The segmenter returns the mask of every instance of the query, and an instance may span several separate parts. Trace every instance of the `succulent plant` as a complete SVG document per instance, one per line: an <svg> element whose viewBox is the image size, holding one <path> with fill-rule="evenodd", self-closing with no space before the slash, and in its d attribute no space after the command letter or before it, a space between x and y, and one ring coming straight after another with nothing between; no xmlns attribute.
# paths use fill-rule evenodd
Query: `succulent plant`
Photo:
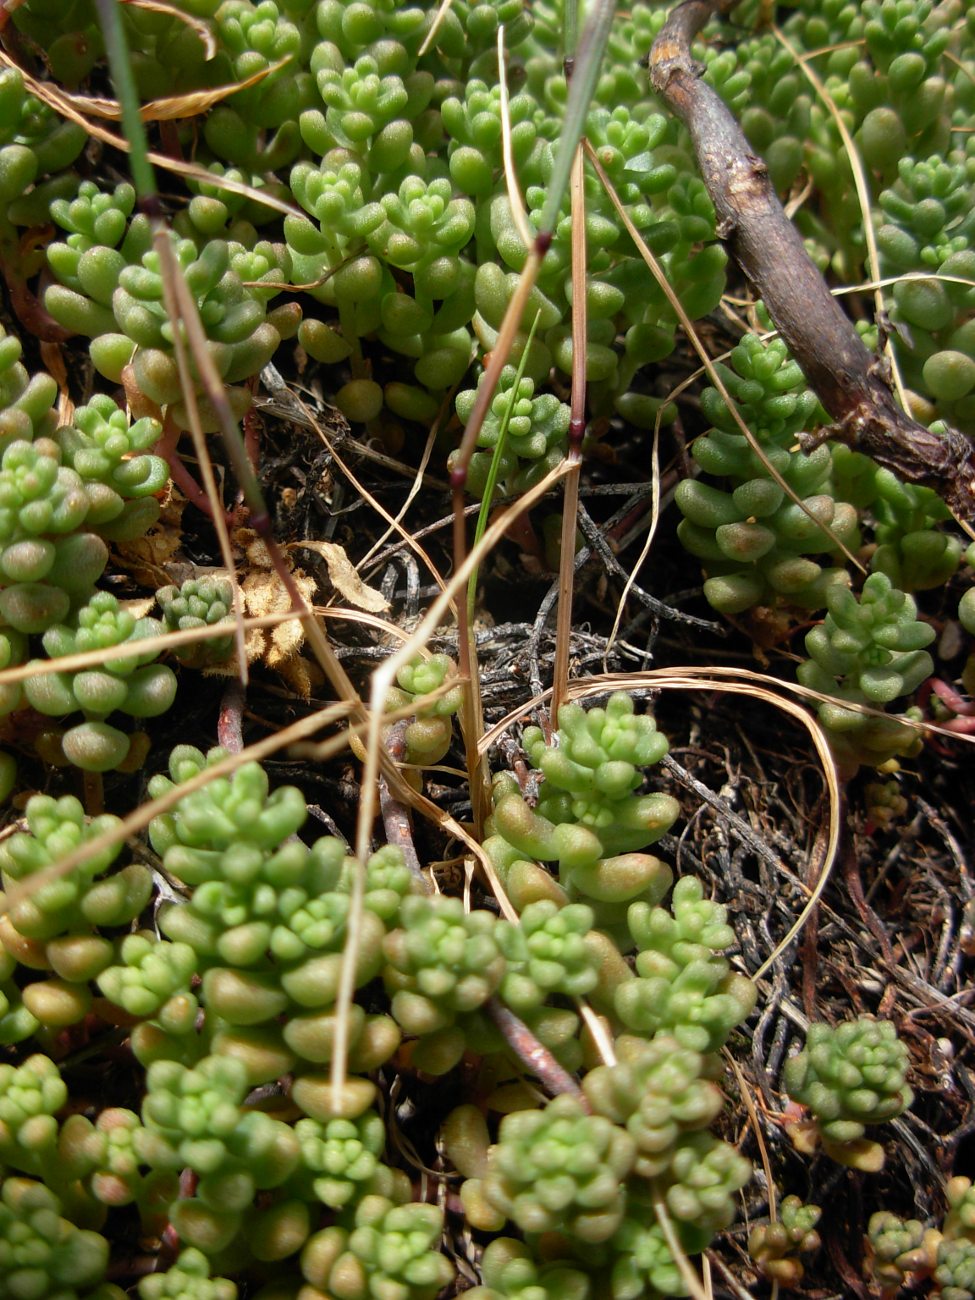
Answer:
<svg viewBox="0 0 975 1300"><path fill-rule="evenodd" d="M0 1266L8 1294L16 1300L42 1295L52 1300L123 1300L124 1294L120 1288L103 1283L109 1259L108 1241L98 1232L80 1229L62 1215L58 1197L42 1183L23 1178L5 1178L0 1189Z"/></svg>
<svg viewBox="0 0 975 1300"><path fill-rule="evenodd" d="M53 215L71 230L67 243L53 245L50 261L59 282L50 286L45 295L46 308L66 328L90 336L92 361L100 374L117 383L129 362L138 389L159 407L166 407L179 428L189 427L177 366L173 356L172 327L166 312L160 263L147 221L137 215L126 226L116 218L132 207L131 187L119 187L105 211L92 218L106 197L92 190L82 191L74 204L66 204ZM213 364L227 385L237 385L259 371L275 352L282 336L267 318L267 301L290 272L290 257L283 245L254 240L247 246L235 240L199 237L175 239L172 253L198 306ZM248 408L250 396L243 388L229 387L229 400L239 415ZM204 428L217 429L216 415L202 399L198 403Z"/></svg>
<svg viewBox="0 0 975 1300"><path fill-rule="evenodd" d="M389 1194L393 1186L393 1174L380 1160L386 1141L385 1128L380 1115L369 1111L355 1120L336 1118L323 1122L308 1118L300 1119L295 1126L295 1134L301 1145L301 1178L318 1201L332 1209L341 1209L364 1195Z"/></svg>
<svg viewBox="0 0 975 1300"><path fill-rule="evenodd" d="M601 1065L589 1071L583 1082L584 1091L594 1110L626 1128L636 1144L635 1172L647 1178L656 1178L669 1169L681 1136L704 1129L716 1119L723 1106L723 1094L711 1077L712 1065L702 1054L687 1047L667 1032L658 1032L649 1040L624 1035L616 1040L618 1063L613 1066Z"/></svg>
<svg viewBox="0 0 975 1300"><path fill-rule="evenodd" d="M943 1225L944 1235L951 1239L963 1237L975 1239L975 1187L970 1179L959 1175L949 1180L946 1189L948 1209Z"/></svg>
<svg viewBox="0 0 975 1300"><path fill-rule="evenodd" d="M19 1025L30 1033L40 1024L58 1028L80 1020L92 1005L87 983L112 962L113 945L98 932L100 928L127 925L144 909L153 888L149 869L136 863L105 875L121 850L119 845L94 855L69 874L60 874L12 901L0 921L0 941L12 957L47 975L22 989L23 1008L33 1020L15 1014L7 1030ZM45 795L34 795L26 805L27 829L15 832L0 844L0 866L4 888L8 893L58 862L81 844L118 825L118 818L108 815L86 820L81 803L71 795L57 800Z"/></svg>
<svg viewBox="0 0 975 1300"><path fill-rule="evenodd" d="M173 1061L156 1061L146 1073L147 1093L142 1110L144 1129L136 1135L136 1150L153 1169L191 1169L200 1177L194 1197L180 1197L169 1208L170 1219L184 1241L209 1255L227 1247L243 1226L243 1215L251 1206L256 1192L281 1186L294 1170L300 1158L300 1143L292 1127L258 1111L240 1109L249 1085L245 1065L231 1057L206 1056L192 1069Z"/></svg>
<svg viewBox="0 0 975 1300"><path fill-rule="evenodd" d="M168 710L176 695L176 677L168 666L154 663L159 651L139 654L136 643L163 630L157 619L137 618L108 592L97 592L76 614L70 624L57 623L45 632L42 644L51 659L93 649L107 652L103 666L78 671L40 674L28 679L23 690L27 699L41 714L60 718L81 711L87 720L67 730L60 739L66 759L88 771L103 772L117 768L126 760L132 743L129 737L105 720L117 710L139 719L156 717ZM121 654L109 653L124 648Z"/></svg>
<svg viewBox="0 0 975 1300"><path fill-rule="evenodd" d="M565 1094L552 1100L542 1111L522 1111L502 1119L498 1142L490 1151L482 1190L487 1200L528 1234L560 1231L588 1242L604 1242L619 1228L625 1207L624 1181L634 1162L634 1143L627 1133L603 1117L587 1115L577 1100Z"/></svg>
<svg viewBox="0 0 975 1300"><path fill-rule="evenodd" d="M56 425L56 418L53 407L57 394L57 385L51 376L42 372L31 377L21 361L23 350L19 339L0 328L0 450L4 451L12 441L30 442L53 435Z"/></svg>
<svg viewBox="0 0 975 1300"><path fill-rule="evenodd" d="M148 417L134 421L106 395L97 393L87 405L76 410L71 425L61 427L56 435L64 463L76 471L84 483L90 503L86 524L100 535L113 540L124 540L142 535L158 519L159 505L153 498L169 483L169 467L165 460L149 453L163 432L159 422Z"/></svg>
<svg viewBox="0 0 975 1300"><path fill-rule="evenodd" d="M786 1061L782 1077L790 1097L808 1107L816 1130L826 1150L835 1160L860 1168L875 1169L883 1167L883 1147L865 1136L866 1127L897 1117L912 1104L914 1094L906 1082L908 1055L891 1022L859 1018L834 1027L821 1023L810 1024L805 1050Z"/></svg>
<svg viewBox="0 0 975 1300"><path fill-rule="evenodd" d="M583 904L570 904L560 909L553 900L540 900L525 907L517 925L502 922L497 929L497 942L506 962L506 968L500 988L500 997L519 1013L540 1006L549 994L562 994L569 997L581 997L591 992L598 982L598 957L586 943L586 937L593 928L593 912Z"/></svg>
<svg viewBox="0 0 975 1300"><path fill-rule="evenodd" d="M939 1245L933 1276L942 1300L972 1300L975 1295L975 1243L971 1239L945 1240Z"/></svg>
<svg viewBox="0 0 975 1300"><path fill-rule="evenodd" d="M493 995L502 981L506 964L495 933L497 923L494 915L486 911L465 912L461 900L440 895L407 897L400 907L400 927L388 933L383 943L385 985L390 995L392 1015L407 1033L423 1037L436 1036L436 1043L444 1043L444 1032L452 1030L457 1017L476 1011ZM463 1051L464 1039L459 1029L447 1037L453 1047L448 1056L438 1061L435 1072L439 1073L456 1063ZM426 1069L434 1065L433 1059L426 1061Z"/></svg>
<svg viewBox="0 0 975 1300"><path fill-rule="evenodd" d="M869 1272L886 1292L896 1292L905 1282L909 1274L925 1268L928 1262L924 1226L918 1219L904 1220L888 1211L879 1211L872 1215L868 1224Z"/></svg>
<svg viewBox="0 0 975 1300"><path fill-rule="evenodd" d="M408 1109L377 1110L380 1071L454 1073L443 1149L464 1181L445 1200L448 1230L491 1233L472 1300L628 1300L686 1294L685 1262L730 1223L749 1162L712 1130L722 1107L720 1051L751 1011L757 991L727 957L736 940L723 907L685 878L649 852L679 813L648 771L668 750L652 719L619 692L602 708L562 707L556 735L525 729L530 772L498 774L486 851L520 921L420 888L393 846L357 864L339 840L307 835L305 796L248 764L187 794L226 755L179 746L149 794L184 796L150 828L160 873L104 851L68 874L48 870L118 821L86 814L77 800L35 796L0 843L0 1164L0 1292L18 1300L120 1300L100 1225L163 1241L165 1271L125 1279L144 1298L280 1300L434 1300L454 1279L441 1207L412 1202L411 1175L383 1163L388 1134L411 1162ZM533 232L545 221L569 92L561 5L544 0L473 0L400 6L394 0L182 0L178 6L125 4L119 12L152 143L177 165L159 202L233 411L248 408L258 371L293 336L345 418L400 455L401 422L425 425L469 417L529 252L508 187L517 182ZM230 582L203 577L158 592L163 621L141 620L98 587L109 557L157 520L173 438L188 422L151 220L128 183L108 173L84 130L27 90L25 72L0 71L0 266L14 313L41 336L52 375L27 373L18 340L0 331L0 670L32 663L27 680L0 683L3 744L19 746L45 717L37 754L95 771L138 767L149 738L112 726L114 712L152 718L172 701L176 677L138 647L155 630L210 627L219 634L175 655L202 668L229 653ZM780 17L800 60L760 23L768 6L744 0L733 42L694 45L705 82L735 111L783 197L809 180L794 217L816 262L844 285L871 278L860 201L830 103L852 133L866 169L897 359L912 410L936 432L975 419L973 16L959 0L794 0ZM799 449L826 418L782 343L747 334L718 373L785 489L747 440L717 390L704 388L692 454L700 474L677 487L681 538L705 568L705 598L765 634L825 608L799 681L833 700L820 710L844 774L914 749L903 721L860 714L908 697L930 671L933 634L906 593L944 587L962 550L941 500L840 446ZM671 414L652 366L674 353L679 317L587 163L582 228L564 198L468 473L480 496L493 458L505 493L534 485L564 455L574 357L572 237L586 241L586 411L594 454L613 457L603 431L648 429ZM691 318L715 313L726 289L726 251L684 129L649 91L646 56L672 5L658 0L614 17L584 131L627 216ZM863 1021L832 1031L817 1025L784 1076L809 1114L792 1133L861 1168L880 1159L865 1127L909 1105L905 1053L886 1027ZM973 1295L971 1186L955 1178L941 1231L885 1214L870 1221L873 1280L888 1295L913 1274L949 1300ZM106 87L105 43L92 0L20 0L6 16L8 48L87 104ZM400 713L409 780L447 756L462 690L444 654L403 667L384 706ZM120 1038L148 1077L143 1109L64 1114L79 1056ZM751 1256L777 1285L798 1282L818 1211L786 1197L778 1220L752 1230ZM544 1104L502 1031L513 1017L581 1086ZM99 392L65 374L47 339L85 338ZM361 897L351 1006L338 1005L344 953ZM859 597L846 590L844 546L873 569ZM85 648L101 652L100 667L64 672L51 661ZM613 1043L617 1065L595 1065L593 1010ZM875 822L895 815L896 790L868 790ZM0 752L0 797L16 792L13 755ZM824 94L809 91L799 61L815 56ZM333 1092L329 1067L343 1042L347 1082ZM975 592L964 593L958 617L975 630ZM511 93L503 113L499 43Z"/></svg>
<svg viewBox="0 0 975 1300"><path fill-rule="evenodd" d="M524 743L533 763L546 776L536 806L530 807L510 774L502 774L495 780L492 837L485 846L497 862L506 886L517 894L519 876L528 878L523 888L525 901L530 901L537 886L519 864L527 860L558 861L561 886L557 898L583 902L592 907L597 925L621 932L627 904L637 897L659 901L672 881L670 871L656 858L642 852L670 827L679 812L675 799L663 793L635 794L642 780L641 767L657 762L667 751L667 742L649 715L636 715L631 699L622 693L612 696L605 709L586 710L572 703L560 709L557 743L548 746L539 728L526 728Z"/></svg>
<svg viewBox="0 0 975 1300"><path fill-rule="evenodd" d="M524 1243L513 1238L499 1237L492 1240L485 1249L481 1262L482 1285L472 1288L471 1300L505 1300L508 1296L515 1300L534 1298L539 1300L587 1300L590 1293L590 1282L584 1273L563 1261L557 1261L539 1264L533 1259L530 1249Z"/></svg>
<svg viewBox="0 0 975 1300"><path fill-rule="evenodd" d="M139 932L125 936L119 947L119 964L109 966L97 976L99 987L107 998L133 1016L146 1017L154 1015L175 993L188 989L197 965L196 953L189 945L156 940L151 933Z"/></svg>
<svg viewBox="0 0 975 1300"><path fill-rule="evenodd" d="M804 1274L803 1264L799 1255L816 1251L822 1243L815 1227L823 1214L819 1206L803 1204L799 1197L790 1194L779 1205L779 1220L754 1227L748 1237L748 1253L764 1276L790 1288L798 1284Z"/></svg>
<svg viewBox="0 0 975 1300"><path fill-rule="evenodd" d="M810 658L796 670L802 685L832 698L818 705L819 718L827 730L841 768L849 774L861 763L880 764L893 755L909 752L915 741L914 732L896 720L872 716L845 706L863 704L879 710L898 697L911 694L933 670L933 660L924 648L934 640L935 629L917 619L914 599L895 588L884 573L872 573L866 579L859 599L846 588L837 586L827 595L828 611L825 621L807 634L805 644Z"/></svg>
<svg viewBox="0 0 975 1300"><path fill-rule="evenodd" d="M740 430L718 391L709 387L702 395L702 408L715 427L694 442L691 454L705 472L729 480L727 491L695 478L684 479L678 488L676 501L684 516L678 530L683 545L704 561L708 576L704 590L709 603L724 613L739 613L760 604L791 605L814 609L824 606L829 588L846 580L842 569L823 566L809 556L836 553L837 539L847 546L857 545L857 511L849 504L834 499L830 491L830 453L824 445L809 455L793 448L796 432L817 427L824 415L782 341L763 342L748 334L731 353L732 368L719 364L719 372L742 418L767 459L794 494L794 500L773 477Z"/></svg>
<svg viewBox="0 0 975 1300"><path fill-rule="evenodd" d="M172 631L203 627L230 621L233 604L233 590L228 579L206 577L201 579L187 579L178 587L172 584L156 591L156 600L162 612L165 626ZM233 645L233 634L229 631L227 635L175 647L173 653L180 662L189 667L202 668L226 659Z"/></svg>
<svg viewBox="0 0 975 1300"><path fill-rule="evenodd" d="M32 442L18 440L7 443L0 465L0 561L4 582L0 590L0 615L6 625L26 634L41 632L66 618L73 603L82 601L90 594L108 559L106 544L92 534L79 532L90 510L90 498L78 473L62 464L60 448L50 439L40 438Z"/></svg>
<svg viewBox="0 0 975 1300"><path fill-rule="evenodd" d="M233 1282L225 1278L211 1278L209 1261L202 1252L191 1247L181 1251L177 1260L165 1272L151 1274L139 1280L138 1289L140 1300L237 1300L238 1290Z"/></svg>
<svg viewBox="0 0 975 1300"><path fill-rule="evenodd" d="M565 457L570 416L569 407L549 392L534 396L535 384L527 375L518 379L515 367L507 366L502 372L497 389L478 437L477 446L468 466L468 488L475 496L483 496L497 447L504 439L496 467L497 481L504 495L514 495L531 487ZM476 400L478 389L468 389L457 395L456 407L459 418L466 424ZM455 456L448 460L448 468L456 464ZM483 381L483 373L478 382L478 388Z"/></svg>
<svg viewBox="0 0 975 1300"><path fill-rule="evenodd" d="M313 1235L301 1252L302 1271L310 1286L328 1294L340 1290L352 1300L430 1300L453 1279L454 1267L436 1247L442 1230L442 1212L435 1206L415 1203L398 1205L381 1195L368 1195L361 1200L348 1224L326 1228Z"/></svg>
<svg viewBox="0 0 975 1300"><path fill-rule="evenodd" d="M292 836L308 816L304 799L296 788L285 786L270 794L267 777L258 764L250 764L187 795L173 810L152 822L149 835L167 870L194 888L190 900L166 907L159 921L164 933L178 944L190 946L204 969L203 994L208 1010L233 1026L244 1028L272 1022L288 1007L313 1014L327 1011L336 998L348 915L351 869L340 841L324 836L310 848ZM366 909L363 917L357 983L364 984L380 972L386 915L394 921L402 896L411 886L409 872L388 851L367 868ZM154 777L150 789L160 794L222 758L224 751L212 750L208 756L185 745L172 751L169 777Z"/></svg>
<svg viewBox="0 0 975 1300"><path fill-rule="evenodd" d="M734 932L727 924L725 907L704 898L700 880L686 876L675 885L670 909L638 901L629 907L628 924L637 946L636 971L639 978L621 983L614 992L616 1013L629 1028L649 1036L665 1029L683 1046L698 1052L713 1052L725 1043L732 1029L749 1016L758 995L752 981L731 970L729 961L719 954L734 941Z"/></svg>

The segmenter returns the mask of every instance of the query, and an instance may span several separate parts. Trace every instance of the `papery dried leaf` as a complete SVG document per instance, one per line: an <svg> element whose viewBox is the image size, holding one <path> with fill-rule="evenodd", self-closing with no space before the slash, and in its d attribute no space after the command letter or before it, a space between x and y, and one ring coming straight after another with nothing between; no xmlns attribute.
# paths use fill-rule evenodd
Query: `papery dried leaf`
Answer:
<svg viewBox="0 0 975 1300"><path fill-rule="evenodd" d="M253 662L257 659L280 674L302 698L310 698L311 681L307 666L298 654L304 642L304 630L298 618L286 620L269 631L260 633L261 642L254 655L249 637L247 645L248 662ZM241 586L245 609L248 615L260 615L288 610L291 605L290 596L275 572L269 568L256 567L244 576ZM310 603L316 588L316 581L299 569L293 569L292 577L301 595ZM249 561L258 565L267 555L263 543L255 538L246 548Z"/></svg>
<svg viewBox="0 0 975 1300"><path fill-rule="evenodd" d="M305 216L295 204L288 203L274 195L233 179L210 172L202 166L150 150L147 155L149 162L162 169L230 193L238 194L285 215ZM50 83L40 81L19 65L0 47L0 66L15 68L20 74L28 90L57 113L80 126L90 136L125 153L129 152L131 146L125 138L106 129L76 110L68 94Z"/></svg>
<svg viewBox="0 0 975 1300"><path fill-rule="evenodd" d="M114 544L113 551L122 565L142 584L155 588L166 585L173 581L169 566L180 549L182 540L181 520L187 501L177 490L170 488L168 495L163 498L160 516L156 523L141 537Z"/></svg>
<svg viewBox="0 0 975 1300"><path fill-rule="evenodd" d="M152 611L156 603L155 596L127 599L119 601L119 606L138 620L148 616Z"/></svg>
<svg viewBox="0 0 975 1300"><path fill-rule="evenodd" d="M143 105L139 111L143 121L165 121L186 118L202 114L218 102L261 81L287 64L291 59L285 58L239 82L225 84L208 89L159 98ZM117 100L64 93L78 111L92 117L118 121L121 117L121 109Z"/></svg>
<svg viewBox="0 0 975 1300"><path fill-rule="evenodd" d="M268 657L269 666L273 666L300 699L306 702L310 700L312 691L311 677L308 668L308 663L302 655L294 655L275 664L270 664L270 655Z"/></svg>
<svg viewBox="0 0 975 1300"><path fill-rule="evenodd" d="M379 591L366 585L357 573L344 548L337 544L323 541L307 540L293 543L292 546L312 550L324 559L328 569L330 579L335 590L349 602L357 607L373 613L381 613L389 609L389 603Z"/></svg>
<svg viewBox="0 0 975 1300"><path fill-rule="evenodd" d="M147 11L163 14L181 21L194 30L204 46L207 61L211 60L217 52L216 42L210 26L204 21L187 14L175 5L167 3L163 0L121 0L122 3Z"/></svg>

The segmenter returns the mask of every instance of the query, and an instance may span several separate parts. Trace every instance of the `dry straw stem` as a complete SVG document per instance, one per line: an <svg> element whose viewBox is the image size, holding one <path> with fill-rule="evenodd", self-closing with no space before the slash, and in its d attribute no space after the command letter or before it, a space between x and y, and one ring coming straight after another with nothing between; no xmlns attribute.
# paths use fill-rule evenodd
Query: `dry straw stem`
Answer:
<svg viewBox="0 0 975 1300"><path fill-rule="evenodd" d="M167 3L163 0L119 0L119 3L148 12L159 13L182 22L196 32L205 48L207 61L215 57L217 50L216 40L208 23L185 12L177 6ZM22 0L16 0L17 5ZM13 7L8 3L8 7Z"/></svg>
<svg viewBox="0 0 975 1300"><path fill-rule="evenodd" d="M624 607L638 575L649 555L661 517L661 483L659 449L663 414L666 407L663 402L656 412L651 447L651 483L650 516L645 538L639 554L632 566L621 593L603 657L604 671L608 671L608 657L617 640L624 613ZM686 382L670 393L668 401L690 383Z"/></svg>
<svg viewBox="0 0 975 1300"><path fill-rule="evenodd" d="M534 241L515 167L512 148L510 110L504 47L504 24L498 27L497 42L500 104L502 135L502 154L503 172L511 213L525 249L530 249Z"/></svg>
<svg viewBox="0 0 975 1300"><path fill-rule="evenodd" d="M514 342L544 254L536 241L529 254L503 319L497 342L478 388L475 402L463 434L456 467L451 473L453 515L453 548L455 572L471 573L473 566L467 567L468 559L464 492L468 469L478 436ZM460 713L460 718L475 825L479 831L488 809L487 777L479 758L477 742L483 729L483 717L480 703L479 680L465 599L460 599L455 605L458 633L458 658L461 677L467 682Z"/></svg>
<svg viewBox="0 0 975 1300"><path fill-rule="evenodd" d="M439 30L446 15L452 7L453 0L441 0L441 3L435 15L433 22L418 51L418 57L422 57L429 49Z"/></svg>
<svg viewBox="0 0 975 1300"><path fill-rule="evenodd" d="M355 850L356 869L350 893L347 934L336 1001L337 1018L330 1082L337 1102L347 1076L349 1013L353 997L365 884L365 864L369 851L376 810L379 771L386 753L382 742L384 702L398 672L429 640L463 588L470 573L500 540L513 521L546 493L567 470L561 465L496 518L485 532L479 544L458 562L449 581L407 641L375 670L371 678L369 722L366 734L366 758L363 771ZM505 916L516 923L518 918L504 892L490 862L477 841L453 820L435 809L437 819L468 846L477 857ZM483 752L475 738L471 743L480 767ZM414 795L413 806L435 808L431 803ZM462 598L455 603L460 611L465 607Z"/></svg>
<svg viewBox="0 0 975 1300"><path fill-rule="evenodd" d="M387 530L386 537L391 532L396 533L423 563L442 592L446 588L440 571L420 543L405 529L396 516L390 514L382 502L377 500L343 457L333 441L301 400L297 398L308 417L309 422L335 463L362 498L370 504L378 516L386 521ZM410 491L410 497L414 496L422 483L423 465ZM456 618L457 608L452 605L451 612ZM432 442L428 441L427 448L432 450ZM366 560L362 560L357 567L361 568ZM425 453L429 458L429 449Z"/></svg>
<svg viewBox="0 0 975 1300"><path fill-rule="evenodd" d="M723 1048L722 1053L726 1064L733 1074L737 1082L741 1098L746 1109L759 1152L765 1178L769 1202L769 1218L772 1223L778 1222L778 1211L776 1193L777 1189L769 1155L757 1109L751 1091L751 1086L735 1059L727 1048Z"/></svg>
<svg viewBox="0 0 975 1300"><path fill-rule="evenodd" d="M559 564L559 580L552 696L550 709L551 729L556 730L558 710L565 696L568 681L570 644L573 622L573 590L575 541L581 471L581 448L585 427L587 344L587 277L585 225L584 156L581 144L577 149L570 178L572 319L572 365L568 459L569 472L564 485Z"/></svg>
<svg viewBox="0 0 975 1300"><path fill-rule="evenodd" d="M608 1066L615 1066L617 1062L613 1038L607 1023L599 1016L587 1002L580 998L576 1002L576 1008L597 1049L604 1064Z"/></svg>
<svg viewBox="0 0 975 1300"><path fill-rule="evenodd" d="M852 172L862 219L869 269L872 280L878 281L880 277L880 265L870 197L869 183L860 153L833 98L811 64L811 60L825 51L813 51L803 55L795 47L777 25L773 24L771 29L776 39L789 54L827 108L839 132ZM908 409L907 399L891 341L887 339L884 346L884 353L889 363L897 395L902 407ZM878 288L874 291L876 319L881 320L885 311L882 292Z"/></svg>
<svg viewBox="0 0 975 1300"><path fill-rule="evenodd" d="M21 664L0 671L0 685L62 672L70 672L100 666L119 655L119 646L115 646ZM226 636L228 629L227 623L161 633L137 641L139 653L163 652L182 646ZM296 618L296 614L290 610L243 618L244 631L272 628ZM352 616L354 612L337 608L325 610L319 608L314 612L335 617ZM382 625L391 629L394 625Z"/></svg>
<svg viewBox="0 0 975 1300"><path fill-rule="evenodd" d="M357 564L357 569L361 572L394 532L398 532L410 549L414 549L432 570L437 584L442 587L443 583L440 574L410 533L403 529L402 522L419 492L427 480L426 474L439 431L449 414L453 395L452 391L445 396L435 419L430 428L416 471L404 466L412 480L409 490L395 516L390 516L386 528Z"/></svg>
<svg viewBox="0 0 975 1300"><path fill-rule="evenodd" d="M192 349L200 376L208 396L220 414L221 424L225 424L229 409L224 388L207 349L205 336L195 299L188 289L181 269L174 254L171 233L161 222L157 222L153 234L153 243L159 258L164 303L172 325L174 349L183 398L186 402L194 448L199 464L224 566L233 577L233 605L238 672L241 684L246 687L249 678L243 624L244 613L243 596L235 572L233 553L224 507L216 482L212 463L200 423L197 395L190 368L187 343ZM294 605L297 588L288 592ZM185 325L186 334L179 326L182 321Z"/></svg>
<svg viewBox="0 0 975 1300"><path fill-rule="evenodd" d="M651 1198L655 1216L683 1280L694 1300L713 1300L692 1267L685 1251L679 1240L665 1203L663 1193L657 1181L653 1180L651 1184Z"/></svg>
<svg viewBox="0 0 975 1300"><path fill-rule="evenodd" d="M57 673L102 666L107 660L118 656L119 648L115 646L17 665L0 671L0 685ZM225 636L227 632L227 623L161 633L138 640L139 652L164 652L181 646ZM406 640L409 634L399 626L363 611L340 606L316 606L311 611L318 617L360 622L395 640ZM291 610L279 610L267 614L245 617L243 624L246 631L273 628L285 622L294 621L298 616Z"/></svg>
<svg viewBox="0 0 975 1300"><path fill-rule="evenodd" d="M630 218L591 145L585 141L586 151L612 203L641 255L681 323L711 382L719 393L738 427L770 476L785 493L832 542L846 557L854 567L865 573L864 567L850 550L833 532L831 528L817 519L771 462L744 420L699 337L690 319L656 259Z"/></svg>

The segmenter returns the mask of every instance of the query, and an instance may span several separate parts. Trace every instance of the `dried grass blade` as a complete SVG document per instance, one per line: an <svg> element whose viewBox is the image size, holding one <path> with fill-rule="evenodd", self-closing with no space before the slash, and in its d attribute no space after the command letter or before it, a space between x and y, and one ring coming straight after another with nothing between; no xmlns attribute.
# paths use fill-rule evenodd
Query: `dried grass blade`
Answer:
<svg viewBox="0 0 975 1300"><path fill-rule="evenodd" d="M504 49L504 24L498 27L497 42L500 106L502 134L502 153L503 171L511 213L526 251L532 247L535 237L530 226L514 163L511 134L510 106L507 83L507 74Z"/></svg>
<svg viewBox="0 0 975 1300"><path fill-rule="evenodd" d="M119 0L120 3L149 12L159 13L182 22L195 31L205 48L207 61L213 60L217 52L216 42L211 28L208 23L189 14L177 5L168 3L163 0Z"/></svg>
<svg viewBox="0 0 975 1300"><path fill-rule="evenodd" d="M245 687L248 681L248 668L245 642L243 597L236 571L224 506L217 486L212 463L200 422L198 401L189 363L186 339L180 326L184 322L202 378L205 368L199 364L203 354L209 358L195 300L190 293L174 253L170 232L158 224L154 233L154 245L159 258L164 302L173 327L173 342L183 396L189 417L190 429L224 565L233 577L233 604L239 679Z"/></svg>

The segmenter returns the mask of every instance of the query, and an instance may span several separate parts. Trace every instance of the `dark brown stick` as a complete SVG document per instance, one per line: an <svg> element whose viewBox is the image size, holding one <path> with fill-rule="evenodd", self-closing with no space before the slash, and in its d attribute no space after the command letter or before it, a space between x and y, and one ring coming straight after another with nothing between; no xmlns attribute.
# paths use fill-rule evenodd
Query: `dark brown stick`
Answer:
<svg viewBox="0 0 975 1300"><path fill-rule="evenodd" d="M701 69L691 57L690 43L713 15L727 13L738 0L686 0L671 12L650 53L651 83L690 132L701 173L718 215L717 232L762 298L772 320L824 406L836 423L829 435L865 453L906 481L933 487L961 520L975 521L975 449L963 434L951 428L938 437L898 408L887 383L882 362L866 348L804 248L801 237L785 213L768 178L766 164L753 154L736 120L716 92L700 79ZM807 447L820 439L808 434L799 436Z"/></svg>

